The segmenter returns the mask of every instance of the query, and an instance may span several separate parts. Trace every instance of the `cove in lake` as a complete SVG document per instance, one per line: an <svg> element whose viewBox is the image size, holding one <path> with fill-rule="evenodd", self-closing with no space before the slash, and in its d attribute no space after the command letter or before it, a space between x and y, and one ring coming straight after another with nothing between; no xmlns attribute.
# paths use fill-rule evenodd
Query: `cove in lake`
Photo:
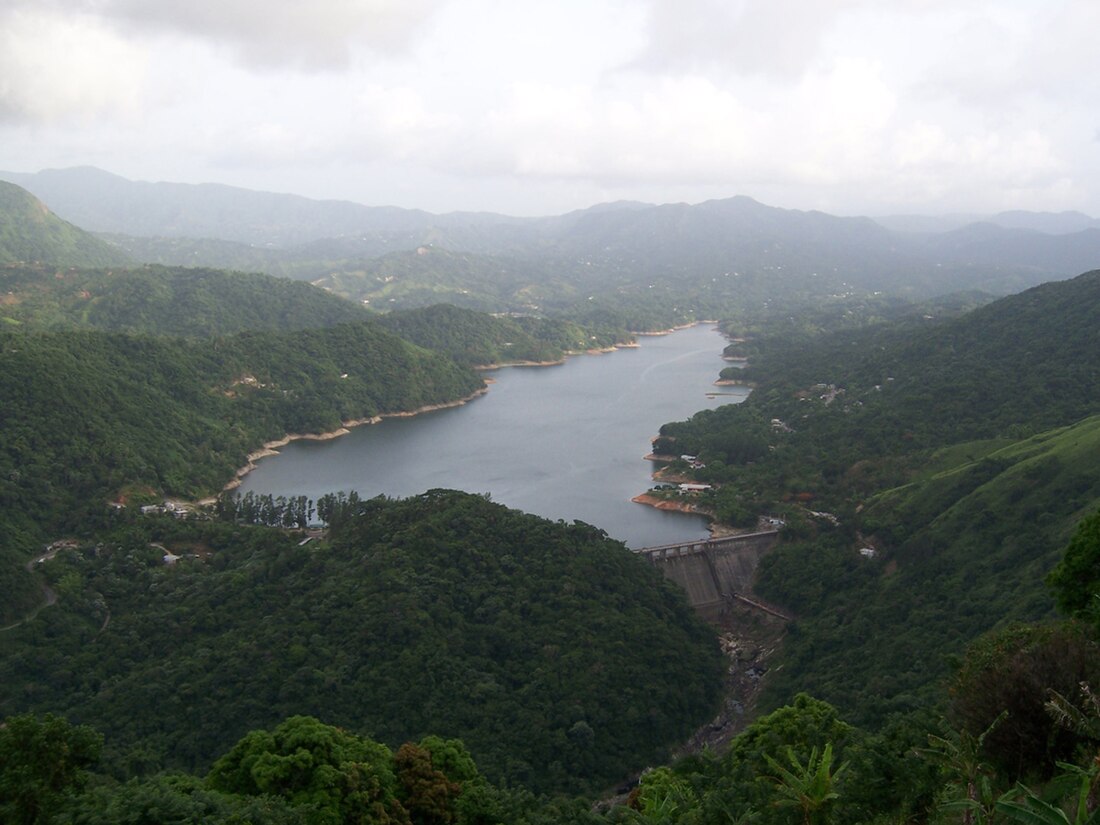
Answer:
<svg viewBox="0 0 1100 825"><path fill-rule="evenodd" d="M599 355L573 356L561 365L545 367L507 367L485 373L494 382L488 392L465 405L359 427L331 441L295 441L281 448L278 455L265 458L242 481L240 491L279 496L306 495L315 500L327 492L356 490L362 498L411 496L436 487L488 493L493 501L552 519L587 521L634 548L707 537L707 523L702 517L662 511L629 500L650 487L653 463L644 459L662 423L687 418L697 411L743 400L750 391L743 387L715 387L725 340L713 327L697 326L664 335L639 337L639 346Z"/></svg>

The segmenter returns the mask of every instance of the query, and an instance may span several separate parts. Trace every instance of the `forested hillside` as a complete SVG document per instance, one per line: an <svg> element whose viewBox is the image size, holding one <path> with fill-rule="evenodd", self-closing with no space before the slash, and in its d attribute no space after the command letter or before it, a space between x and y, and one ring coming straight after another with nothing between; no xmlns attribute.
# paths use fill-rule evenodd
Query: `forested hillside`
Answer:
<svg viewBox="0 0 1100 825"><path fill-rule="evenodd" d="M232 334L247 330L298 330L366 320L368 311L307 284L260 274L174 267L147 266L133 269L73 269L61 271L45 267L10 267L0 270L0 290L7 295L0 309L0 320L40 329L90 328L196 338Z"/></svg>
<svg viewBox="0 0 1100 825"><path fill-rule="evenodd" d="M528 316L508 317L494 317L444 304L439 304L423 309L389 313L379 317L380 323L397 335L415 344L447 354L461 365L480 366L510 363L543 363L560 361L567 353L610 347L630 339L625 331L599 333L585 329L572 322Z"/></svg>
<svg viewBox="0 0 1100 825"><path fill-rule="evenodd" d="M1100 409L1100 338L1091 317L1100 300L1100 271L1070 281L1047 284L948 321L916 320L907 325L846 330L794 347L780 340L753 342L753 361L743 374L759 386L746 404L698 414L690 421L665 426L659 446L673 454L697 453L707 466L695 475L723 485L716 495L720 513L786 512L791 540L761 565L760 593L793 609L800 617L787 641L784 669L769 681L771 702L784 702L797 690L808 689L861 720L880 722L887 713L926 705L947 670L948 659L977 634L1011 618L1033 620L1052 613L1053 603L1042 584L1077 522L1100 502L1096 412ZM831 510L839 524L808 514ZM877 551L874 560L855 552L869 546Z"/></svg>
<svg viewBox="0 0 1100 825"><path fill-rule="evenodd" d="M65 552L43 567L60 600L31 624L0 635L0 716L31 709L58 712L108 733L113 761L143 769L167 766L202 770L252 727L269 727L289 715L306 713L395 746L431 733L463 738L489 778L540 790L596 790L656 761L715 710L721 661L712 633L695 618L678 592L646 563L590 525L553 523L460 492L434 491L403 501L373 500L341 518L327 542L304 545L274 530L171 520L128 524L92 546ZM164 546L185 558L165 567Z"/></svg>
<svg viewBox="0 0 1100 825"><path fill-rule="evenodd" d="M97 238L60 219L49 211L45 205L20 187L0 180L0 264L15 262L30 263L38 262L58 266L115 266L129 263L129 258Z"/></svg>
<svg viewBox="0 0 1100 825"><path fill-rule="evenodd" d="M692 204L615 203L539 219L464 212L442 215L291 197L223 187L131 182L92 168L7 176L31 188L73 220L95 229L144 237L112 236L112 242L145 262L255 269L325 285L336 293L381 310L426 307L443 301L482 311L553 313L587 325L651 331L701 319L727 318L745 322L776 307L801 310L841 297L863 297L880 291L917 301L956 290L979 290L1002 295L1093 267L1100 254L1100 231L1086 221L1042 220L1042 216L1009 216L998 225L978 224L920 233L892 231L869 219L770 207L743 196Z"/></svg>
<svg viewBox="0 0 1100 825"><path fill-rule="evenodd" d="M366 321L325 329L283 333L259 331L212 339L192 340L98 332L0 333L0 394L5 398L0 459L0 489L5 507L41 518L99 508L128 490L148 488L163 494L192 495L217 491L260 444L289 432L329 432L345 421L455 401L483 387L477 375L437 355L411 345Z"/></svg>

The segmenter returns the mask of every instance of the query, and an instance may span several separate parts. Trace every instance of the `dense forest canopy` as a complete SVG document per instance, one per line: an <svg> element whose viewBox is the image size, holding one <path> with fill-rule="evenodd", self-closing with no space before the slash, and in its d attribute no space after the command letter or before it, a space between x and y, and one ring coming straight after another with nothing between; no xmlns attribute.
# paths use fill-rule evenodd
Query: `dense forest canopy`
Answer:
<svg viewBox="0 0 1100 825"><path fill-rule="evenodd" d="M100 507L132 487L147 486L163 494L188 496L216 492L259 444L289 433L318 433L338 429L344 421L456 401L482 388L482 380L466 368L409 344L369 322L295 332L248 332L235 336L193 341L90 331L34 333L0 332L0 381L6 402L3 410L4 439L0 448L0 483L6 507L45 517L75 507Z"/></svg>
<svg viewBox="0 0 1100 825"><path fill-rule="evenodd" d="M276 531L210 522L128 522L96 544L60 554L43 568L60 600L32 622L1 635L0 713L52 709L109 734L112 760L139 759L126 751L140 746L140 768L203 768L250 728L271 725L288 715L307 713L396 745L432 733L463 738L489 777L538 790L596 790L660 759L715 709L721 664L714 636L690 611L682 595L643 560L590 525L556 523L513 511L475 495L436 490L409 500L369 500L340 520L327 541L305 544ZM163 547L184 558L166 567Z"/></svg>
<svg viewBox="0 0 1100 825"><path fill-rule="evenodd" d="M736 518L767 512L785 514L791 539L761 565L758 591L799 614L786 645L785 668L768 681L769 702L782 703L799 690L810 690L860 720L879 723L890 713L926 705L967 641L1001 622L1049 617L1054 605L1043 584L1075 525L1100 499L1096 410L1100 410L1100 338L1089 318L1100 301L1100 271L1067 281L1047 284L951 319L916 318L902 324L869 325L806 338L761 338L732 348L752 351L750 364L739 373L757 385L746 404L699 413L689 421L665 425L658 446L671 456L696 453L707 466L693 474L722 487L715 495L718 512ZM869 560L856 551L869 546L876 555ZM830 511L836 524L809 512Z"/></svg>
<svg viewBox="0 0 1100 825"><path fill-rule="evenodd" d="M248 330L285 331L328 326L365 320L370 315L364 309L306 284L259 274L190 268L149 266L135 269L55 269L47 266L0 268L0 290L8 296L0 309L0 322L38 329L89 328L195 338L232 334Z"/></svg>

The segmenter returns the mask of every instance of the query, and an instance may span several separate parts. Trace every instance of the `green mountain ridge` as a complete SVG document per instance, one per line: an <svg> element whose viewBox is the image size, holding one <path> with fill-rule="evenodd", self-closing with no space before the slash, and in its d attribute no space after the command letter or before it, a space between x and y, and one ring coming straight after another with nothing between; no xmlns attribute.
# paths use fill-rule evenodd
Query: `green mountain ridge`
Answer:
<svg viewBox="0 0 1100 825"><path fill-rule="evenodd" d="M579 320L590 299L646 322L637 329L662 328L701 318L736 317L773 305L808 306L835 296L886 291L914 300L968 288L1002 295L1091 268L1100 257L1100 229L1083 225L1079 231L1055 235L1036 231L1017 215L997 226L970 225L953 232L893 232L869 219L770 207L742 196L696 204L607 204L558 216L519 219L500 215L468 213L441 215L304 199L214 186L135 183L92 169L7 176L32 188L70 218L96 230L165 237L163 241L113 239L149 261L167 264L251 268L325 284L353 300L386 301L380 309L421 307L447 300L467 307L496 312L528 311L534 306ZM452 258L394 259L393 255L431 247L452 251ZM388 268L395 281L379 286L378 275ZM182 242L179 235L222 239ZM223 244L227 240L254 244L253 249Z"/></svg>
<svg viewBox="0 0 1100 825"><path fill-rule="evenodd" d="M722 484L714 499L720 513L782 512L790 523L788 541L761 563L758 592L799 616L788 634L782 668L768 682L767 703L776 707L803 689L831 702L856 721L880 725L890 713L926 706L968 641L1010 619L1031 620L1051 616L1053 603L1043 584L1076 522L1100 502L1099 421L1100 403L1100 334L1091 319L1100 301L1100 270L1065 281L1045 284L944 321L918 317L900 324L844 329L807 338L758 340L744 377L757 385L745 404L712 410L662 428L665 452L695 454L708 466L693 473L701 480ZM807 515L807 510L832 512L838 525ZM876 552L871 560L856 551L868 547Z"/></svg>
<svg viewBox="0 0 1100 825"><path fill-rule="evenodd" d="M0 449L0 497L5 509L49 520L65 509L77 514L99 509L127 488L147 486L164 494L190 496L217 491L262 443L290 433L321 433L339 428L344 421L456 401L483 387L480 377L438 355L414 346L367 321L328 328L283 333L254 331L228 337L192 341L96 331L33 333L0 332L0 384L6 400Z"/></svg>
<svg viewBox="0 0 1100 825"><path fill-rule="evenodd" d="M550 363L562 360L567 353L610 347L625 342L626 335L592 332L570 322L529 316L512 317L495 317L445 304L438 304L422 309L388 313L379 317L380 324L402 338L423 347L446 353L458 363L475 367L514 363Z"/></svg>
<svg viewBox="0 0 1100 825"><path fill-rule="evenodd" d="M114 249L102 241L55 216L43 203L18 186L0 180L0 264L27 263L40 263L56 266L119 266L129 262L128 256Z"/></svg>

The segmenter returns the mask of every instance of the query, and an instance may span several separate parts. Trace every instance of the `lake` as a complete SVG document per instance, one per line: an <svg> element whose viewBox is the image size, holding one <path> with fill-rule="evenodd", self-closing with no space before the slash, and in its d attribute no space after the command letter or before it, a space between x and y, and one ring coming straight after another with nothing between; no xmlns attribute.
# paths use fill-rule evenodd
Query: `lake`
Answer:
<svg viewBox="0 0 1100 825"><path fill-rule="evenodd" d="M699 410L742 401L750 391L743 387L715 387L726 341L713 327L699 325L660 336L639 336L640 346L603 354L573 356L557 367L505 367L484 374L493 382L488 393L461 406L355 428L347 435L328 441L296 441L280 449L279 455L262 459L243 480L240 491L279 496L306 495L315 500L327 492L356 490L361 497L413 495L436 487L487 493L493 501L553 519L587 521L634 548L706 537L706 522L702 517L661 511L629 500L650 487L653 463L644 459L662 423L687 418Z"/></svg>

